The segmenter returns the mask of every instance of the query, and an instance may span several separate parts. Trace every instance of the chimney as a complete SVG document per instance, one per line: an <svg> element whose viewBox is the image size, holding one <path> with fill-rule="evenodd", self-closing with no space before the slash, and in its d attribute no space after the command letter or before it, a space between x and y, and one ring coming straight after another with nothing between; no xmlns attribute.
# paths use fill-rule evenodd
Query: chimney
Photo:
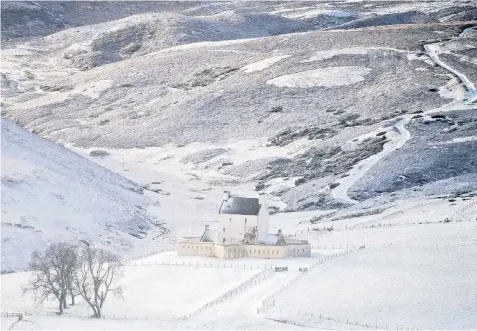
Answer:
<svg viewBox="0 0 477 331"><path fill-rule="evenodd" d="M223 200L226 201L229 199L230 199L230 191L224 191L224 196Z"/></svg>
<svg viewBox="0 0 477 331"><path fill-rule="evenodd" d="M280 238L282 235L282 231L283 230L279 229L277 234Z"/></svg>
<svg viewBox="0 0 477 331"><path fill-rule="evenodd" d="M208 231L209 229L209 225L205 225L205 231Z"/></svg>
<svg viewBox="0 0 477 331"><path fill-rule="evenodd" d="M259 204L263 206L266 206L266 197L265 193L261 192L260 194L259 192Z"/></svg>

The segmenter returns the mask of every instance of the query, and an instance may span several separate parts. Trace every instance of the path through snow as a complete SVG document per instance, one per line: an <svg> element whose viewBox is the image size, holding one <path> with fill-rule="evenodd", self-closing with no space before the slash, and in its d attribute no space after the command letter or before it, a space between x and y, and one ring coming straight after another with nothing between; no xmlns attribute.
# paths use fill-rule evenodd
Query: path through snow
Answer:
<svg viewBox="0 0 477 331"><path fill-rule="evenodd" d="M331 195L336 199L340 200L346 203L357 203L357 201L350 198L347 194L348 189L363 176L374 165L385 156L398 149L404 145L409 140L411 136L410 132L403 126L408 123L412 115L405 115L399 122L394 125L394 128L399 132L399 136L395 139L385 144L382 151L356 164L350 172L348 176L337 181L340 185L331 191Z"/></svg>
<svg viewBox="0 0 477 331"><path fill-rule="evenodd" d="M349 197L347 193L350 187L366 174L365 173L381 159L387 155L403 146L411 137L410 132L404 127L411 119L413 115L405 115L394 127L401 135L390 142L384 145L383 151L364 160L355 165L347 177L342 178L337 181L340 185L331 191L332 197L346 203L357 203L357 201ZM472 108L475 101L477 101L477 91L475 85L470 81L466 75L452 68L438 58L439 48L438 44L429 44L424 46L429 57L437 64L458 77L467 89L467 97L465 101L456 100L450 103L437 108L425 111L424 114L461 109ZM464 36L466 32L463 32L460 37Z"/></svg>

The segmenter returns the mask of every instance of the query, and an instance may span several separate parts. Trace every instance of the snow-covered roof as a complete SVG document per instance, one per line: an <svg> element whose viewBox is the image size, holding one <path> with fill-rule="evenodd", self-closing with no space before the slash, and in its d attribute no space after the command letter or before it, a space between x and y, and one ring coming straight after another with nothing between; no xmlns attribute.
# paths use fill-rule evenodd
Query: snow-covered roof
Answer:
<svg viewBox="0 0 477 331"><path fill-rule="evenodd" d="M261 235L260 233L258 240L258 244L271 245L278 245L285 244L283 237L284 236L282 236L275 234L266 233L262 233Z"/></svg>
<svg viewBox="0 0 477 331"><path fill-rule="evenodd" d="M206 229L200 240L200 242L218 242L218 232L219 231L215 230L208 229L207 231Z"/></svg>
<svg viewBox="0 0 477 331"><path fill-rule="evenodd" d="M228 214L249 215L258 215L261 206L259 203L259 199L257 198L233 197L230 197L227 201L223 201L220 209L218 214Z"/></svg>

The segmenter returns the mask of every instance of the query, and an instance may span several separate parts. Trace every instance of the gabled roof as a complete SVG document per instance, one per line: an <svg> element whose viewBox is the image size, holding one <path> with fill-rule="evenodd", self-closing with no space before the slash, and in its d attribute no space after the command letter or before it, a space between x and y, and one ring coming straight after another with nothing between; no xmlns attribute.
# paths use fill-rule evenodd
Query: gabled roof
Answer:
<svg viewBox="0 0 477 331"><path fill-rule="evenodd" d="M274 234L266 233L262 233L261 235L260 233L258 240L258 244L267 245L284 245L286 244L284 239L283 236Z"/></svg>
<svg viewBox="0 0 477 331"><path fill-rule="evenodd" d="M200 242L218 242L218 231L216 230L207 229L203 234L200 240Z"/></svg>
<svg viewBox="0 0 477 331"><path fill-rule="evenodd" d="M231 197L227 200L222 202L219 212L219 214L228 214L249 215L258 215L261 206L258 198Z"/></svg>

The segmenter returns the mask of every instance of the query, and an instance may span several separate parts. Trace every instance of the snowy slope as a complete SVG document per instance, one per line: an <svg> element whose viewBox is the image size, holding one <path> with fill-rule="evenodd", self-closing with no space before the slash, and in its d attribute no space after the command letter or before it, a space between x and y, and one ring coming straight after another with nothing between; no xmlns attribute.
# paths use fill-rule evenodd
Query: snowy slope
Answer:
<svg viewBox="0 0 477 331"><path fill-rule="evenodd" d="M2 159L1 199L2 211L2 261L1 268L3 272L25 268L32 250L44 247L49 240L82 240L106 246L117 252L128 250L150 229L152 216L145 211L151 201L142 194L138 185L62 147L28 132L6 119L1 119L2 137L1 145Z"/></svg>
<svg viewBox="0 0 477 331"><path fill-rule="evenodd" d="M475 304L475 290L477 283L477 269L475 263L477 256L477 248L475 244L476 224L462 223L460 224L442 224L431 226L387 229L382 231L373 229L367 229L369 236L388 234L384 240L393 246L385 248L375 248L367 244L366 249L326 263L322 268L312 272L298 281L294 286L286 290L275 299L276 306L272 312L289 311L298 315L298 311L324 315L342 320L357 321L363 325L386 326L391 329L475 329L477 325L477 310ZM322 320L316 318L311 325L322 327ZM355 233L349 231L347 243L352 242Z"/></svg>

